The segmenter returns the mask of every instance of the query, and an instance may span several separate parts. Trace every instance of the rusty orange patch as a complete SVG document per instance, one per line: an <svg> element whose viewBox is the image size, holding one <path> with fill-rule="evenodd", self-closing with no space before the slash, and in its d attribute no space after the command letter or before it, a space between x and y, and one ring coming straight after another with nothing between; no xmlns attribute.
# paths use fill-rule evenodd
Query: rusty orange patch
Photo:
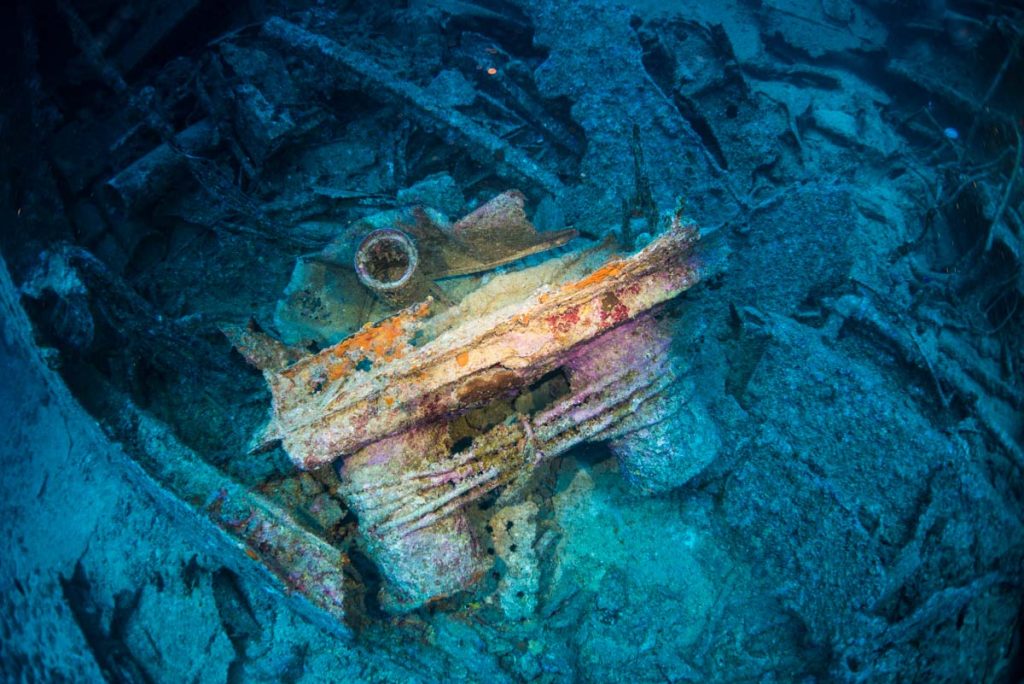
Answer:
<svg viewBox="0 0 1024 684"><path fill-rule="evenodd" d="M456 359L457 364L461 367L465 367L469 361L469 351L463 351L457 354Z"/></svg>
<svg viewBox="0 0 1024 684"><path fill-rule="evenodd" d="M592 273L582 279L565 285L563 288L569 291L577 291L601 282L607 279L619 276L626 268L628 262L621 260L614 260L605 264L597 269Z"/></svg>
<svg viewBox="0 0 1024 684"><path fill-rule="evenodd" d="M411 311L403 312L373 324L369 324L348 338L338 343L325 352L330 358L323 360L328 376L333 381L338 380L349 373L355 366L352 357L364 356L373 361L389 361L402 358L409 349L407 329L415 320L425 317L429 312L429 303L424 302ZM353 352L359 352L358 356Z"/></svg>
<svg viewBox="0 0 1024 684"><path fill-rule="evenodd" d="M364 351L384 360L399 358L404 354L405 342L403 335L406 323L410 321L408 316L400 315L385 319L372 326L364 328L349 338L338 344L335 350L335 355L341 355L352 350Z"/></svg>
<svg viewBox="0 0 1024 684"><path fill-rule="evenodd" d="M346 363L343 361L337 361L335 362L330 362L327 371L329 380L334 381L339 379L346 374L351 367L351 363Z"/></svg>
<svg viewBox="0 0 1024 684"><path fill-rule="evenodd" d="M258 560L259 558L258 554L251 548L247 547L245 550L246 554L252 559L254 560Z"/></svg>

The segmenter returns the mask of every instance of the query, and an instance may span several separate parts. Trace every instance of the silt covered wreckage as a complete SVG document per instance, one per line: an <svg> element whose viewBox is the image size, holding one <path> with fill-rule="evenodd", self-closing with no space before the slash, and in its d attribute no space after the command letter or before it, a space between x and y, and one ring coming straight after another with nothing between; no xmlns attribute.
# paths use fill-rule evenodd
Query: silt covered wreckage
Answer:
<svg viewBox="0 0 1024 684"><path fill-rule="evenodd" d="M680 431L681 395L669 357L670 331L657 322L658 308L698 282L697 229L676 216L669 231L633 256L613 257L588 271L595 255L570 254L550 263L499 276L452 308L433 314L434 300L421 301L317 353L306 355L259 332L237 328L226 331L249 361L264 370L273 398L273 414L260 441L279 441L298 467L307 469L337 462L341 483L339 492L359 519L360 530L387 581L385 607L405 611L468 586L490 567L463 508L499 488L522 489L535 465L586 442L609 442L625 476L641 490L660 492L679 486L699 471L715 453L713 444L690 444ZM414 240L398 229L378 229L364 239L354 259L365 281L387 294L421 276ZM525 227L534 241L549 240L525 225L521 194L505 193L453 226L452 240L475 239L490 245ZM393 241L404 258L384 253L383 240Z"/></svg>
<svg viewBox="0 0 1024 684"><path fill-rule="evenodd" d="M0 679L16 681L486 681L492 682L1015 681L1024 673L1024 446L1024 104L1024 12L1012 2L896 0L611 2L542 0L367 1L48 0L14 3L3 12L0 132L0 426L6 435L0 492Z"/></svg>

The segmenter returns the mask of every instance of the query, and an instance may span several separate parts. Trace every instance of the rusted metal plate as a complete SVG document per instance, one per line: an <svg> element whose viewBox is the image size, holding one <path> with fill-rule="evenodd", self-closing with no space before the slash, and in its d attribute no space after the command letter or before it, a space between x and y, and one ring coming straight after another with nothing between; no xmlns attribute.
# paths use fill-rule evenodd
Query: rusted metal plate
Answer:
<svg viewBox="0 0 1024 684"><path fill-rule="evenodd" d="M430 332L432 338L421 341L431 309L429 300L365 328L337 344L267 376L273 394L272 415L263 439L280 439L292 460L301 468L313 468L412 427L483 405L500 395L529 384L564 363L574 348L680 294L700 279L691 253L698 236L694 226L679 224L632 257L612 259L585 277L552 287L543 288L516 306L503 308L478 319L464 321L448 329Z"/></svg>

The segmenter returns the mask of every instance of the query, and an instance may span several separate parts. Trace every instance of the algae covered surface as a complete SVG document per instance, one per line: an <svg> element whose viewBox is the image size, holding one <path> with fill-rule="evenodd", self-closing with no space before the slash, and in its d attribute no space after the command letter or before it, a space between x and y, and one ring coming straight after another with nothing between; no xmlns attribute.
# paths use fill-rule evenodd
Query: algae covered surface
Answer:
<svg viewBox="0 0 1024 684"><path fill-rule="evenodd" d="M1024 11L1016 3L967 0L678 1L449 0L215 3L204 0L52 0L4 8L0 121L0 398L4 472L0 492L0 680L131 682L1017 682L1024 676L1024 370L1024 99Z"/></svg>

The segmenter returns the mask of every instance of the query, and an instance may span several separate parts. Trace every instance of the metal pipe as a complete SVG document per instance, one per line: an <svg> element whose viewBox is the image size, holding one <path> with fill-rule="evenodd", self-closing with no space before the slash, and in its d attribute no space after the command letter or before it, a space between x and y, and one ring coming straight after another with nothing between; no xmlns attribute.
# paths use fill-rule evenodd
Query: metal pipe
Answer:
<svg viewBox="0 0 1024 684"><path fill-rule="evenodd" d="M429 285L419 269L419 254L415 243L409 235L397 229L378 229L366 236L358 248L354 258L354 266L360 282L389 304L396 306L404 306L424 298Z"/></svg>

